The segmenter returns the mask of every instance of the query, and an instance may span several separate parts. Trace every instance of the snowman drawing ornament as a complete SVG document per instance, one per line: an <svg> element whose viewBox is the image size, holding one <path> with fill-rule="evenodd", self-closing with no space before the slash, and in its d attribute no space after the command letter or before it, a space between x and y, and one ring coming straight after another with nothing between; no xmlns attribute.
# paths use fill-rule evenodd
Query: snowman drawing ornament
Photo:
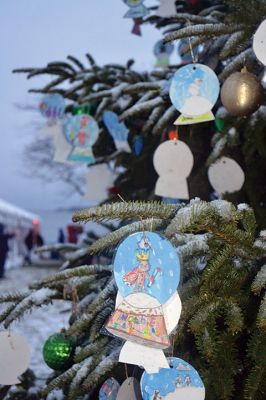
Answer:
<svg viewBox="0 0 266 400"><path fill-rule="evenodd" d="M155 232L140 232L129 236L119 245L114 262L114 275L119 290L117 298L115 311L108 320L106 327L108 331L126 341L121 351L119 361L143 366L147 371L158 371L160 367L168 368L168 364L162 350L170 346L169 335L177 325L181 311L181 302L176 291L180 277L180 262L175 250L170 242ZM173 314L173 303L176 310Z"/></svg>
<svg viewBox="0 0 266 400"><path fill-rule="evenodd" d="M218 98L219 92L219 81L215 73L207 66L200 64L189 64L178 69L174 75L170 87L170 98L172 103L176 108L181 113L183 117L187 118L188 123L193 123L193 119L195 118L194 123L214 120L214 117L211 111ZM179 119L174 123L178 125Z"/></svg>

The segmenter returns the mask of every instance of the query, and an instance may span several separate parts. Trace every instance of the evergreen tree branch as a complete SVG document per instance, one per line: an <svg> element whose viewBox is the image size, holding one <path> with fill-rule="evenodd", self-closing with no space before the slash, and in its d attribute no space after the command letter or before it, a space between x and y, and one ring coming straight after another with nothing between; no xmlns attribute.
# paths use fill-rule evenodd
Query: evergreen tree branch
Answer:
<svg viewBox="0 0 266 400"><path fill-rule="evenodd" d="M172 218L179 207L175 205L168 204L164 204L159 202L145 202L138 201L134 202L125 202L106 204L98 207L94 207L75 212L72 218L73 222L103 221L109 219L116 219L119 215L119 218L123 219L146 218L147 214L149 218L162 219L168 219Z"/></svg>

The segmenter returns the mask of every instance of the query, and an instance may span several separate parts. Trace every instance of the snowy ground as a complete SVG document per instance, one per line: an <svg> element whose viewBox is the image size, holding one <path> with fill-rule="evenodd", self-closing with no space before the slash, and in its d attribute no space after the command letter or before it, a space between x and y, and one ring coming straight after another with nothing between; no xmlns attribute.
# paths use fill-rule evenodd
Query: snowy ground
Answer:
<svg viewBox="0 0 266 400"><path fill-rule="evenodd" d="M25 314L24 318L18 322L12 323L11 330L24 336L27 340L30 346L32 354L30 367L34 372L40 384L44 384L44 382L47 377L52 371L49 367L47 367L42 358L42 348L45 341L50 335L58 331L63 327L67 327L70 314L70 310L69 303L61 301L56 301L54 304L35 309L30 313ZM27 288L27 285L33 281L40 279L57 271L55 268L22 267L18 269L11 269L6 272L6 279L0 281L0 293L10 292ZM0 324L0 330L2 330L2 326Z"/></svg>

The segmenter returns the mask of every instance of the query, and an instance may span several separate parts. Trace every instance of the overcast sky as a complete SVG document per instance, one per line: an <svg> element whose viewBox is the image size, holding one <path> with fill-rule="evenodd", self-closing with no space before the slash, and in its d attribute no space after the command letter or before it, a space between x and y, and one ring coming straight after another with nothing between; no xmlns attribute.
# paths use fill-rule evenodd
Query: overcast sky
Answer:
<svg viewBox="0 0 266 400"><path fill-rule="evenodd" d="M26 143L31 141L36 133L36 126L43 120L37 111L22 111L15 108L14 104L29 105L38 105L38 96L26 93L29 88L41 86L48 80L44 77L27 81L25 75L19 74L12 74L12 69L21 67L44 66L48 61L63 60L69 54L75 55L82 60L86 52L90 52L99 64L110 62L124 63L130 58L135 58L138 69L151 69L155 63L152 49L156 40L161 37L160 32L150 26L142 26L143 37L138 37L131 34L132 20L122 18L128 7L120 0L1 0L0 11L0 26L1 56L0 75L1 79L0 102L1 139L0 152L0 197L17 205L31 210L63 207L73 204L77 205L79 201L78 197L66 200L62 194L63 186L57 185L45 184L39 180L27 178L22 174L26 172L22 162L22 153ZM146 0L147 5L156 4L156 0Z"/></svg>

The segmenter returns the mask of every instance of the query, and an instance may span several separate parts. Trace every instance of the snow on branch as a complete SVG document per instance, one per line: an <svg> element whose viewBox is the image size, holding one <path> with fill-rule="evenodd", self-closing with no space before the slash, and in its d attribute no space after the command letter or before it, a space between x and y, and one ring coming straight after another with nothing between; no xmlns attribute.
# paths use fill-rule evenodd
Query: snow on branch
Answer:
<svg viewBox="0 0 266 400"><path fill-rule="evenodd" d="M75 212L72 218L73 222L77 222L100 221L110 219L116 219L119 215L119 219L146 218L147 214L151 218L168 219L173 217L180 206L170 204L166 204L159 202L153 202L134 201L130 202L123 202L107 204L98 207L94 207Z"/></svg>
<svg viewBox="0 0 266 400"><path fill-rule="evenodd" d="M165 36L164 41L165 43L173 41L179 39L192 36L198 36L203 35L208 37L213 36L217 37L217 36L236 32L243 27L240 25L228 24L220 23L218 24L206 24L192 25L182 28L175 32Z"/></svg>

